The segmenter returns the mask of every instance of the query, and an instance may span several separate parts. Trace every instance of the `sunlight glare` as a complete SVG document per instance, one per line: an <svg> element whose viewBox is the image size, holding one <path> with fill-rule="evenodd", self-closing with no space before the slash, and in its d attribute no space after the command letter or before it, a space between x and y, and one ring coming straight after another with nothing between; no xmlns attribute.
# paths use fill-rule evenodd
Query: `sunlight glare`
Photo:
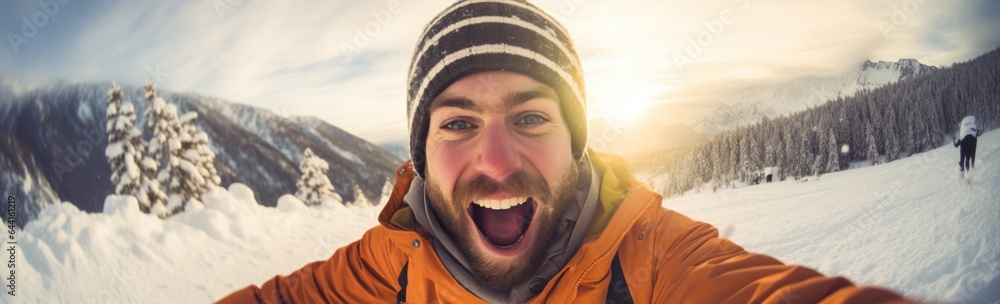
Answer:
<svg viewBox="0 0 1000 304"><path fill-rule="evenodd" d="M643 110L651 106L651 98L653 90L650 84L644 82L636 81L617 80L613 82L604 84L597 83L592 86L589 91L590 95L589 101L593 108L592 118L601 117L614 120L626 124L633 123L639 117Z"/></svg>

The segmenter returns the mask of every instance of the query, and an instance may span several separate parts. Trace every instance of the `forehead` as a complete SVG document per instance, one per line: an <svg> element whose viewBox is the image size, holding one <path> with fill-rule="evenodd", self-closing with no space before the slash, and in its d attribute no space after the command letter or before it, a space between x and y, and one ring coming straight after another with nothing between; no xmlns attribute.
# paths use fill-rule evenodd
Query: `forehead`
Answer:
<svg viewBox="0 0 1000 304"><path fill-rule="evenodd" d="M509 72L482 72L463 77L453 83L446 88L431 102L430 109L431 114L437 109L446 108L458 108L472 111L481 112L486 108L492 108L511 109L532 100L544 100L559 105L559 96L554 89L527 76L521 74Z"/></svg>

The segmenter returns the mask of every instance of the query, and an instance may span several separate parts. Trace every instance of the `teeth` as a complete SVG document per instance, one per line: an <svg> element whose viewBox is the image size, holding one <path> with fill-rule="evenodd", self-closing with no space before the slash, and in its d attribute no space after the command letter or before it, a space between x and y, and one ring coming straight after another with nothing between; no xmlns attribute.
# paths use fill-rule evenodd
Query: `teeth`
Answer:
<svg viewBox="0 0 1000 304"><path fill-rule="evenodd" d="M512 197L514 198L500 199L502 200L486 199L479 200L472 202L482 207L497 210L503 210L508 209L512 207L520 205L527 201L527 197Z"/></svg>
<svg viewBox="0 0 1000 304"><path fill-rule="evenodd" d="M506 209L510 208L512 203L510 198L507 199L504 199L500 201L500 209Z"/></svg>

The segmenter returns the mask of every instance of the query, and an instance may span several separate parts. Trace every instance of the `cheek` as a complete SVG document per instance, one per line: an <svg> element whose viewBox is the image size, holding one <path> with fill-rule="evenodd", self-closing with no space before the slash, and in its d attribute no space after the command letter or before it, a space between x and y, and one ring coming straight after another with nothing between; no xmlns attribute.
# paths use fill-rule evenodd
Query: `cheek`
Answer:
<svg viewBox="0 0 1000 304"><path fill-rule="evenodd" d="M467 165L467 161L468 157L472 151L461 146L451 145L447 143L441 144L440 143L431 145L430 142L427 148L427 170L428 180L432 179L447 198L451 199L456 182Z"/></svg>
<svg viewBox="0 0 1000 304"><path fill-rule="evenodd" d="M568 169L574 164L573 160L570 140L566 137L555 137L546 140L531 142L531 149L526 149L525 155L530 162L543 177L549 185L553 192Z"/></svg>

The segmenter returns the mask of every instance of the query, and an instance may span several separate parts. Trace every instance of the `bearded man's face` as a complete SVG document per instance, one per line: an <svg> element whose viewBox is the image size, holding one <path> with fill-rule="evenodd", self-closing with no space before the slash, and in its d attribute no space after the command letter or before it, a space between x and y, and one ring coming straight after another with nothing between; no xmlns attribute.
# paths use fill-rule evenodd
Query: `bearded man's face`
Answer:
<svg viewBox="0 0 1000 304"><path fill-rule="evenodd" d="M525 75L508 72L483 72L464 77L452 84L433 100L430 107L430 122L426 145L426 182L430 205L467 260L472 264L470 270L483 287L497 291L505 291L529 278L543 261L551 242L555 240L559 218L572 201L579 174L571 150L571 134L562 114L559 98L555 90Z"/></svg>

